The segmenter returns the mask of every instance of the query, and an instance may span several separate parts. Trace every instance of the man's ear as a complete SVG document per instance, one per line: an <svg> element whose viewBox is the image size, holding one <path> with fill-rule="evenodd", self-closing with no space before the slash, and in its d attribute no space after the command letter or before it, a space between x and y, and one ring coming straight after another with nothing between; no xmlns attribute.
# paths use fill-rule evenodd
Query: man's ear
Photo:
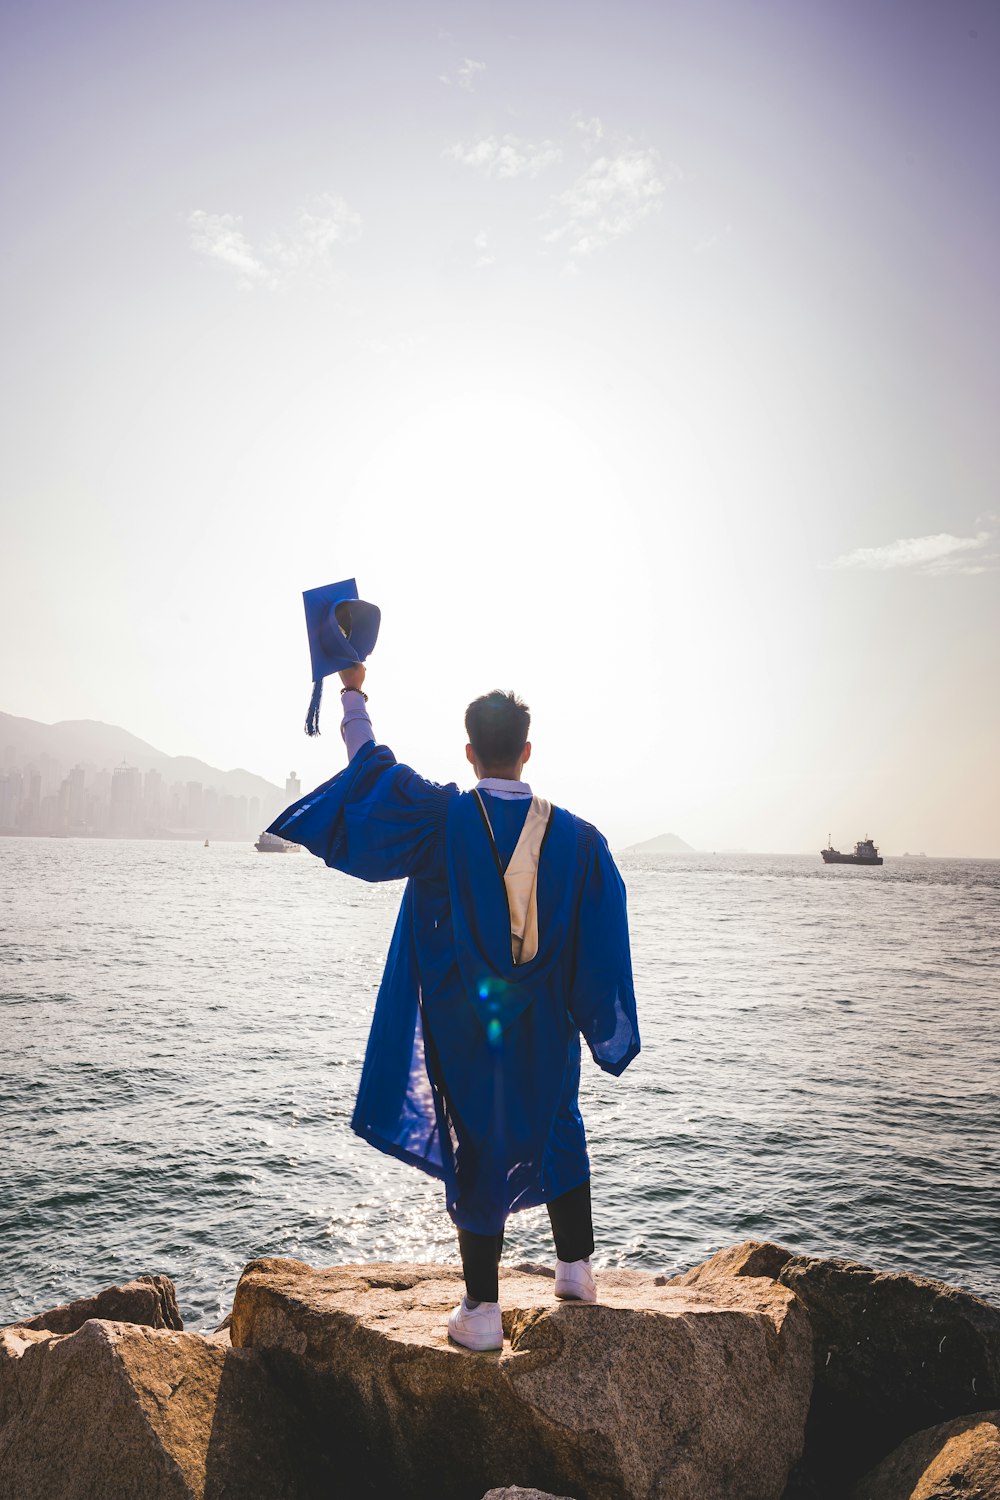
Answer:
<svg viewBox="0 0 1000 1500"><path fill-rule="evenodd" d="M532 747L529 740L525 744L522 759L522 763L526 763L530 759Z"/></svg>
<svg viewBox="0 0 1000 1500"><path fill-rule="evenodd" d="M471 744L466 744L466 756L467 760L471 765L475 766L475 759L473 749Z"/></svg>

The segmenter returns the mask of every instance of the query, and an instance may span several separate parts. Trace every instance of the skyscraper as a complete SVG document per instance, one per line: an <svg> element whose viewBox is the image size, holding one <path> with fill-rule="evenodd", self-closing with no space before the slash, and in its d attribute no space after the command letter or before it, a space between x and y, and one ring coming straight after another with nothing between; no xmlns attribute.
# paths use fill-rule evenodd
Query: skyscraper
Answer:
<svg viewBox="0 0 1000 1500"><path fill-rule="evenodd" d="M145 772L143 788L143 819L148 831L154 831L162 825L164 820L164 797L163 778L160 772L155 769L150 769Z"/></svg>
<svg viewBox="0 0 1000 1500"><path fill-rule="evenodd" d="M187 814L185 820L186 826L196 828L200 826L202 819L203 786L201 782L189 781L187 785Z"/></svg>
<svg viewBox="0 0 1000 1500"><path fill-rule="evenodd" d="M110 829L113 834L129 834L135 831L139 813L141 774L138 768L123 762L113 772L111 786L110 809Z"/></svg>
<svg viewBox="0 0 1000 1500"><path fill-rule="evenodd" d="M71 769L66 780L68 787L68 826L71 831L81 829L87 824L85 786L85 771L82 765L78 764Z"/></svg>

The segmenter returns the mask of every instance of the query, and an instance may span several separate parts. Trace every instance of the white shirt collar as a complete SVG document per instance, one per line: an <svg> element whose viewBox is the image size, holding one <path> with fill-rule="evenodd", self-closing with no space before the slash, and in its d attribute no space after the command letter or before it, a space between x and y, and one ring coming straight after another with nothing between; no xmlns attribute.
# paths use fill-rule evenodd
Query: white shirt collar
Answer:
<svg viewBox="0 0 1000 1500"><path fill-rule="evenodd" d="M531 798L533 794L530 785L522 781L491 777L479 779L476 789L507 800L522 798Z"/></svg>

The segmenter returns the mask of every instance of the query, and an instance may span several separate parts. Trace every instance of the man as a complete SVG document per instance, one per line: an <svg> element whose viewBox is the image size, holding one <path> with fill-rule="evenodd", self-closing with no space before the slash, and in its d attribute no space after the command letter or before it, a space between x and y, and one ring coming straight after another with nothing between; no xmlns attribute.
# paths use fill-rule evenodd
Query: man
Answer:
<svg viewBox="0 0 1000 1500"><path fill-rule="evenodd" d="M479 780L472 793L426 781L377 743L367 710L363 664L341 672L346 769L286 810L268 830L306 847L332 867L369 881L408 878L373 1018L352 1126L369 1143L445 1181L447 1209L457 1226L467 1294L448 1320L451 1339L473 1350L502 1347L498 1268L508 1213L547 1203L557 1251L555 1296L595 1302L589 1158L578 1102L581 1032L601 1069L618 1076L640 1050L623 885L604 839L592 826L535 796L521 777L531 752L528 708L511 693L491 692L468 706L466 755Z"/></svg>

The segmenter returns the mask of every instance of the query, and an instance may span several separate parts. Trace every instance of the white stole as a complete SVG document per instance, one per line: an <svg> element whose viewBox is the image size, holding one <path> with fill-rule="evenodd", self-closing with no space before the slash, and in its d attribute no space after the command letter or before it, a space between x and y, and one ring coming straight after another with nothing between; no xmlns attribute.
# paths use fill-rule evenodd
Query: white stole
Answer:
<svg viewBox="0 0 1000 1500"><path fill-rule="evenodd" d="M533 794L521 833L503 876L510 916L512 958L515 965L528 962L536 956L539 944L537 904L537 870L542 845L552 812L551 803ZM484 800L477 791L486 822L492 839L492 828Z"/></svg>

